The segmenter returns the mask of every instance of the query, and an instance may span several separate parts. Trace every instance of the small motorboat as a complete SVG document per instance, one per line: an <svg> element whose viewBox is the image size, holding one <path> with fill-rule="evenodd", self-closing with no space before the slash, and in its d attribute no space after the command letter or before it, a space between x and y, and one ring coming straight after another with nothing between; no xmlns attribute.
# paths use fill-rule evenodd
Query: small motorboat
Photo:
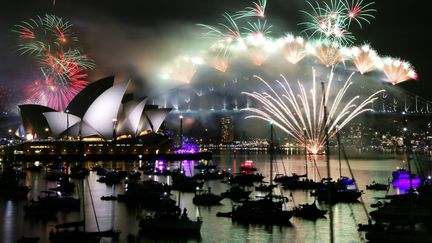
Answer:
<svg viewBox="0 0 432 243"><path fill-rule="evenodd" d="M216 215L218 217L226 217L231 218L232 216L232 212L217 212Z"/></svg>
<svg viewBox="0 0 432 243"><path fill-rule="evenodd" d="M369 190L388 190L389 186L388 184L376 183L378 182L373 181L372 184L368 185L366 185L366 189Z"/></svg>
<svg viewBox="0 0 432 243"><path fill-rule="evenodd" d="M225 192L221 193L221 196L227 198L229 198L235 201L239 201L243 199L247 199L251 193L251 191L247 191L243 189L239 186L233 186Z"/></svg>
<svg viewBox="0 0 432 243"><path fill-rule="evenodd" d="M102 200L108 201L113 200L117 200L117 197L113 195L109 196L102 196L101 199Z"/></svg>
<svg viewBox="0 0 432 243"><path fill-rule="evenodd" d="M294 213L295 216L307 219L311 219L314 220L318 218L322 218L326 216L324 216L327 212L327 210L322 210L317 207L315 201L311 204L301 204L297 207L293 209Z"/></svg>
<svg viewBox="0 0 432 243"><path fill-rule="evenodd" d="M240 170L243 172L252 172L257 170L257 169L254 165L252 160L247 160L240 165Z"/></svg>
<svg viewBox="0 0 432 243"><path fill-rule="evenodd" d="M372 208L377 208L383 206L383 203L381 201L377 201L379 202L373 203L371 205Z"/></svg>
<svg viewBox="0 0 432 243"><path fill-rule="evenodd" d="M273 190L273 188L274 188L278 185L268 185L260 184L260 185L255 187L255 190L258 191L265 192L269 192Z"/></svg>

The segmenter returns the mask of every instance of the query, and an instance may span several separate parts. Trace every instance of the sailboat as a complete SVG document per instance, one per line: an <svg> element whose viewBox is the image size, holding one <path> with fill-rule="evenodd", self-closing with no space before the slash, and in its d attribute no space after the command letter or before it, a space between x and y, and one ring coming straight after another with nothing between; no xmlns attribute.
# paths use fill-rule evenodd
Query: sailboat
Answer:
<svg viewBox="0 0 432 243"><path fill-rule="evenodd" d="M359 190L356 183L354 179L351 179L341 174L341 161L340 163L341 152L343 152L344 158L349 169L352 178L354 178L345 150L343 146L340 142L339 134L337 131L336 135L339 149L339 170L340 176L336 181L332 181L330 177L323 179L325 186L317 189L311 194L317 197L319 201L325 201L330 203L347 202L358 202L358 200L362 194L362 191ZM329 153L327 152L328 159L329 161Z"/></svg>
<svg viewBox="0 0 432 243"><path fill-rule="evenodd" d="M315 220L318 218L322 218L326 217L324 216L327 212L327 210L323 210L319 209L316 205L316 204L315 200L312 204L307 204L309 203L304 204L300 204L296 207L293 209L295 217L300 217L302 218Z"/></svg>
<svg viewBox="0 0 432 243"><path fill-rule="evenodd" d="M303 190L312 189L316 189L322 187L323 187L323 183L319 182L316 182L311 179L308 178L308 160L307 141L307 137L305 133L304 138L304 144L305 166L305 174L303 175L298 175L294 173L293 174L292 176L284 176L280 177L276 176L274 181L278 181L282 183L282 187L285 189L305 189ZM305 178L303 179L300 178Z"/></svg>
<svg viewBox="0 0 432 243"><path fill-rule="evenodd" d="M113 230L101 231L99 230L99 226L96 219L98 230L99 231L93 232L86 231L85 217L84 182L82 182L82 188L83 208L82 206L83 214L83 220L68 223L58 224L54 228L54 230L50 231L49 238L52 243L59 242L63 243L72 242L86 242L91 243L96 242L100 242L102 237L107 237L111 238L118 239L120 232L114 231ZM93 210L95 210L92 198L91 199ZM90 186L89 189L90 192Z"/></svg>
<svg viewBox="0 0 432 243"><path fill-rule="evenodd" d="M234 221L246 223L270 224L283 225L290 225L290 218L294 215L293 211L283 210L282 207L288 200L286 197L273 195L272 191L270 191L269 194L262 199L256 200L250 200L244 201L242 205L233 207L231 216ZM270 145L270 178L273 178L273 123L270 123L271 136ZM270 186L273 186L273 181L270 179Z"/></svg>

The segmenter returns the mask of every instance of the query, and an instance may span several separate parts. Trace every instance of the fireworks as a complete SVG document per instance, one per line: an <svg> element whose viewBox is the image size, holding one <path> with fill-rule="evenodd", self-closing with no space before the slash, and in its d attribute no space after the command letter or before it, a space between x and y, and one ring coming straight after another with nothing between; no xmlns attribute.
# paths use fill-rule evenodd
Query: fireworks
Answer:
<svg viewBox="0 0 432 243"><path fill-rule="evenodd" d="M30 94L30 99L37 103L62 110L74 96L78 92L88 84L82 79L86 77L84 71L95 68L94 61L84 54L75 46L78 41L72 30L72 24L54 15L47 14L30 20L21 22L12 31L18 34L18 51L23 55L28 55L34 57L37 61L42 76L41 78L42 82L38 81L28 87Z"/></svg>
<svg viewBox="0 0 432 243"><path fill-rule="evenodd" d="M27 101L29 102L46 105L56 110L60 110L67 106L70 100L72 100L75 95L79 93L80 90L87 86L88 82L80 79L87 76L83 74L76 74L72 76L70 87L68 86L56 85L52 80L48 78L41 80L37 80L32 84L27 86L26 91L28 95Z"/></svg>
<svg viewBox="0 0 432 243"><path fill-rule="evenodd" d="M250 26L243 28L249 32L249 35L255 36L259 35L260 36L266 36L271 33L271 31L272 25L267 25L267 21L263 21L258 20L257 22L248 22L246 23Z"/></svg>
<svg viewBox="0 0 432 243"><path fill-rule="evenodd" d="M376 64L379 63L380 59L375 51L370 48L369 45L365 45L361 47L355 47L351 48L352 61L355 65L358 71L362 74L364 74L373 70L376 68Z"/></svg>
<svg viewBox="0 0 432 243"><path fill-rule="evenodd" d="M299 37L294 37L291 35L289 35L284 39L285 41L283 49L284 56L286 60L293 64L295 64L302 60L307 54L306 45L306 43L303 38Z"/></svg>
<svg viewBox="0 0 432 243"><path fill-rule="evenodd" d="M233 80L233 83L250 82L247 71L256 71L270 77L274 71L296 77L304 71L304 67L311 65L322 66L318 70L331 70L330 78L326 81L325 104L319 83L315 77L315 70L311 82L304 82L293 85L282 76L282 81L269 82L257 77L266 87L266 92L243 92L245 101L228 102L228 95L216 98L216 103L205 104L212 111L216 111L219 103L221 112L231 108L236 112L240 107L245 107L242 111L251 112L247 118L255 118L272 122L300 143L305 143L310 152L315 153L321 150L326 139L325 130L327 126L331 137L356 117L365 112L372 111L371 105L383 91L374 92L362 89L366 93L364 99L356 94L357 90L352 89L351 75L345 82L333 82L333 70L341 70L342 73L355 66L356 70L363 75L379 77L387 76L386 81L396 84L417 77L413 68L407 63L396 59L382 58L370 45L352 46L355 39L349 28L355 24L362 28L362 24L369 23L375 10L371 8L374 3L367 3L362 0L329 0L309 3L312 11L304 12L311 19L303 24L308 38L274 32L269 18L266 14L266 1L258 1L251 7L231 15L226 12L223 16L223 22L215 25L200 25L204 30L204 37L212 39L206 49L195 52L204 54L202 59L204 63L226 74L218 75L218 79L228 78ZM185 60L181 66L176 58L167 70L172 70L164 76L188 83L198 68L197 63ZM191 105L191 96L186 96L184 109L190 110ZM248 67L245 58L249 59L254 64L261 67ZM218 93L212 83L208 89L210 93ZM364 81L372 82L374 78L365 78L359 75ZM324 120L324 107L327 107L327 120ZM202 87L200 91L195 91L197 96L203 96ZM250 100L256 101L260 107L254 107ZM281 57L294 65L286 65ZM230 88L225 88L225 79L223 92ZM312 87L310 92L305 86ZM182 107L177 102L175 107ZM247 86L248 91L252 88Z"/></svg>
<svg viewBox="0 0 432 243"><path fill-rule="evenodd" d="M263 34L259 33L254 33L256 34L249 35L246 40L246 45L247 49L245 51L253 63L258 66L262 65L266 60L269 56L270 49L269 47L272 43L269 41L267 39Z"/></svg>
<svg viewBox="0 0 432 243"><path fill-rule="evenodd" d="M375 10L371 8L373 3L367 3L362 0L354 0L342 1L330 0L326 2L317 2L309 3L313 11L304 13L310 17L310 21L302 24L306 27L305 31L315 38L304 38L297 36L284 34L280 37L275 36L269 17L265 15L266 1L261 1L254 3L255 8L249 8L232 15L228 13L223 14L223 22L213 25L197 25L204 29L203 36L212 40L209 46L203 50L199 50L191 56L181 56L173 60L164 71L162 77L178 80L184 83L189 83L198 69L200 64L205 64L224 73L230 69L235 73L234 67L243 67L245 58L249 59L254 65L261 66L266 63L265 68L273 68L279 71L287 66L278 65L283 61L277 59L282 57L293 65L307 65L320 63L329 68L336 66L343 67L355 66L358 72L364 74L374 75L380 72L385 73L379 77L386 76L385 82L397 83L410 79L415 79L416 75L413 68L407 63L400 61L389 61L389 59L382 59L369 45L357 46L350 45L356 39L349 31L349 27L355 23L361 27L362 23L369 23ZM286 71L300 69L288 67ZM377 72L369 73L375 69ZM201 60L196 62L191 60Z"/></svg>
<svg viewBox="0 0 432 243"><path fill-rule="evenodd" d="M407 62L398 59L387 57L381 62L383 63L379 63L379 66L382 70L386 76L389 82L390 82L394 85L411 79L417 79L417 75L412 66Z"/></svg>
<svg viewBox="0 0 432 243"><path fill-rule="evenodd" d="M210 66L222 72L226 72L226 71L229 67L230 60L229 59L227 56L223 55L216 49L211 49L210 51L206 53L204 58L206 63Z"/></svg>
<svg viewBox="0 0 432 243"><path fill-rule="evenodd" d="M369 18L373 18L372 12L376 10L368 8L374 3L362 5L363 1L361 0L357 1L353 0L350 2L344 2L336 0L330 0L330 3L324 2L320 5L317 1L315 4L308 2L312 10L311 12L301 11L304 13L310 18L310 20L301 24L305 26L304 32L308 33L312 36L318 36L323 39L343 44L352 43L355 39L349 29L350 24L353 20L358 23L362 28L361 21L369 23Z"/></svg>
<svg viewBox="0 0 432 243"><path fill-rule="evenodd" d="M335 42L331 43L324 41L320 42L316 42L313 47L312 51L315 56L321 61L321 63L328 67L332 66L340 62L344 59L344 55L343 51L347 49L340 48L340 46Z"/></svg>
<svg viewBox="0 0 432 243"><path fill-rule="evenodd" d="M199 24L205 31L203 35L213 41L209 48L210 51L202 51L197 53L205 53L203 60L210 66L222 72L226 72L233 62L244 57L249 58L253 64L260 66L265 62L275 53L281 53L288 62L296 64L308 56L313 57L327 67L331 67L342 62L351 61L360 73L364 74L375 69L382 70L376 65L380 65L380 56L368 46L352 47L348 45L355 39L348 29L353 21L361 27L361 23L369 23L375 10L371 8L374 2L366 3L361 0L354 0L340 1L333 0L322 3L307 3L311 6L312 12L304 12L312 20L301 24L306 26L305 31L319 39L305 39L288 35L278 38L270 37L272 25L268 23L267 19L263 20L267 1L259 1L255 3L253 8L248 8L233 15L227 13L223 14L224 21L214 26ZM167 69L177 69L178 64L176 59L171 65L175 66ZM195 66L192 62L189 74L195 73ZM191 77L187 77L182 79L190 81Z"/></svg>
<svg viewBox="0 0 432 243"><path fill-rule="evenodd" d="M307 142L306 146L311 153L316 153L320 151L325 143L326 136L324 127L328 126L328 133L330 138L335 135L338 130L341 129L354 118L362 113L373 110L367 107L378 98L377 95L385 90L377 91L364 100L360 102L360 96L356 96L352 98L346 98L345 96L352 83L350 80L353 74L347 79L341 89L335 90L336 94L331 100L329 91L333 91L332 83L334 75L332 71L327 82L326 98L324 105L321 93L318 89L315 74L313 70L312 90L308 93L303 85L298 81L299 93L294 93L293 89L285 77L281 75L283 81L276 80L278 87L274 87L260 77L256 76L270 91L261 93L255 92L251 93L247 92L243 93L259 102L264 107L260 108L245 108L243 110L255 113L245 118L255 118L275 123L274 124L301 143ZM324 109L325 105L328 109L327 120L324 120ZM280 90L280 93L275 90Z"/></svg>
<svg viewBox="0 0 432 243"><path fill-rule="evenodd" d="M361 22L362 21L369 23L371 22L368 20L375 17L371 14L377 11L376 10L369 8L375 3L371 2L364 5L363 4L363 0L353 0L350 2L347 0L345 3L345 7L347 11L346 15L348 19L348 26L349 26L352 20L356 21L359 26L362 27Z"/></svg>
<svg viewBox="0 0 432 243"><path fill-rule="evenodd" d="M211 26L212 25L197 24L201 27L206 31L204 35L206 37L215 40L213 46L218 48L222 50L223 48L224 55L236 46L243 45L243 41L241 37L241 32L234 19L228 14L224 14L223 16L228 23L229 24L221 23L217 24L221 27Z"/></svg>
<svg viewBox="0 0 432 243"><path fill-rule="evenodd" d="M235 14L235 18L237 19L249 17L254 17L265 18L265 10L267 2L266 0L258 0L258 2L255 2L253 3L254 7L248 7L244 9L246 10L239 11Z"/></svg>
<svg viewBox="0 0 432 243"><path fill-rule="evenodd" d="M19 40L18 47L18 51L22 54L32 55L38 57L42 57L47 53L56 51L59 48L63 48L70 42L78 42L77 38L73 36L72 29L71 31L72 24L54 15L47 14L43 16L37 16L37 18L24 21L17 25L15 27L12 31L18 34Z"/></svg>

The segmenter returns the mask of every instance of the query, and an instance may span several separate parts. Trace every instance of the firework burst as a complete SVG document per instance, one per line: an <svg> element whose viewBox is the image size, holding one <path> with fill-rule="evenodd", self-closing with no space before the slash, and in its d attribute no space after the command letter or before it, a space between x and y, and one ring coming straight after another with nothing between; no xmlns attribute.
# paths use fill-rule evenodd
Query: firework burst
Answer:
<svg viewBox="0 0 432 243"><path fill-rule="evenodd" d="M37 18L22 22L14 27L13 32L18 34L18 50L21 55L29 55L36 59L42 75L41 81L38 81L29 86L30 99L41 105L47 105L56 109L64 109L73 96L86 86L87 82L82 79L86 77L85 71L95 67L93 60L86 55L82 53L80 49L76 47L78 40L74 35L72 29L72 25L69 21L65 21L61 18L54 15L47 14L43 16L37 16ZM46 92L46 94L41 93Z"/></svg>
<svg viewBox="0 0 432 243"><path fill-rule="evenodd" d="M376 68L376 64L380 61L380 59L377 53L367 45L364 45L359 48L360 47L352 47L351 50L351 59L352 61L355 65L358 71L362 74L364 74L373 70Z"/></svg>
<svg viewBox="0 0 432 243"><path fill-rule="evenodd" d="M68 105L68 104L73 98L77 94L84 88L88 85L88 82L82 79L87 77L87 74L81 74L79 70L75 70L71 75L70 85L56 85L54 81L49 78L45 78L41 80L37 80L32 83L26 87L26 92L28 95L27 102L36 104L45 105L57 110L61 110Z"/></svg>
<svg viewBox="0 0 432 243"><path fill-rule="evenodd" d="M224 55L221 54L220 50L219 50L216 48L211 48L209 51L204 54L204 59L207 64L217 70L221 72L226 72L229 67L230 63L230 60L228 56Z"/></svg>
<svg viewBox="0 0 432 243"><path fill-rule="evenodd" d="M378 67L383 71L387 78L389 82L390 82L394 85L411 79L417 79L417 75L414 69L411 65L410 63L403 61L399 59L389 57L385 57L383 61L378 64Z"/></svg>
<svg viewBox="0 0 432 243"><path fill-rule="evenodd" d="M267 3L267 1L265 0L258 0L257 2L253 2L254 7L247 7L243 10L242 11L238 11L234 16L234 18L238 19L242 18L253 17L258 17L263 19L266 17L265 14L265 10Z"/></svg>
<svg viewBox="0 0 432 243"><path fill-rule="evenodd" d="M228 23L219 23L218 26L214 26L201 24L197 24L205 31L204 36L213 40L214 42L213 46L223 47L223 54L226 55L233 49L238 49L239 46L244 46L242 35L239 28L237 24L231 15L226 13L222 15L227 22Z"/></svg>
<svg viewBox="0 0 432 243"><path fill-rule="evenodd" d="M70 45L78 40L73 34L71 27L73 26L69 21L65 21L61 18L54 15L47 14L43 16L37 16L37 18L26 21L22 21L21 23L16 25L11 31L18 34L18 51L23 55L31 55L42 58L47 52L53 52L66 45Z"/></svg>
<svg viewBox="0 0 432 243"><path fill-rule="evenodd" d="M330 43L327 41L318 41L313 44L312 48L309 49L310 52L315 55L318 60L327 67L333 66L334 65L344 60L346 55L348 54L347 49L343 48L337 43L336 42Z"/></svg>
<svg viewBox="0 0 432 243"><path fill-rule="evenodd" d="M309 93L302 84L298 82L299 93L294 93L291 85L282 74L282 81L276 80L277 87L273 86L258 76L254 76L265 84L269 91L261 93L255 92L251 93L247 92L242 93L262 104L262 108L246 108L242 110L254 113L245 118L254 118L272 122L286 133L294 138L300 143L307 141L306 145L310 153L316 153L320 151L325 143L326 136L325 129L327 126L330 139L338 130L343 128L347 124L355 117L367 111L372 111L368 106L378 98L377 95L385 90L377 91L362 101L360 96L356 96L352 98L346 98L345 95L352 84L351 79L353 74L346 80L342 88L338 90L333 90L332 84L334 74L332 70L327 85L325 104L323 97L318 89L315 71L313 71L312 89ZM324 120L324 107L328 108L327 120ZM334 91L336 94L331 100L330 96L330 91Z"/></svg>
<svg viewBox="0 0 432 243"><path fill-rule="evenodd" d="M271 33L271 31L272 25L268 25L266 20L262 21L259 20L255 22L248 22L246 23L250 26L246 27L242 27L247 31L248 31L250 35L259 35L266 36Z"/></svg>
<svg viewBox="0 0 432 243"><path fill-rule="evenodd" d="M369 3L364 5L362 0L357 1L355 0L344 2L336 0L332 0L329 2L322 2L321 4L317 2L313 4L309 2L308 3L312 10L311 12L301 11L306 14L310 20L300 24L305 26L304 32L308 33L312 36L319 36L319 38L325 39L343 44L347 44L352 43L355 39L351 32L349 30L350 24L353 20L358 23L360 27L362 27L361 23L362 21L370 23L369 19L373 17L371 13L376 11L370 8L374 3Z"/></svg>
<svg viewBox="0 0 432 243"><path fill-rule="evenodd" d="M262 33L258 32L259 33L253 33L246 37L246 47L245 51L247 55L255 65L259 66L261 65L266 61L270 54L271 50L272 41L265 37Z"/></svg>
<svg viewBox="0 0 432 243"><path fill-rule="evenodd" d="M348 26L350 25L351 21L355 21L361 28L362 26L362 21L366 22L366 23L370 24L370 19L374 18L373 14L371 14L376 12L376 10L371 8L374 3L374 2L363 4L363 0L352 0L350 1L348 0L345 2L346 16L348 20Z"/></svg>
<svg viewBox="0 0 432 243"><path fill-rule="evenodd" d="M283 51L285 59L289 62L293 64L295 64L302 60L307 54L307 50L306 46L307 44L302 37L295 37L291 35L288 35L288 36L284 38L285 43L284 44Z"/></svg>

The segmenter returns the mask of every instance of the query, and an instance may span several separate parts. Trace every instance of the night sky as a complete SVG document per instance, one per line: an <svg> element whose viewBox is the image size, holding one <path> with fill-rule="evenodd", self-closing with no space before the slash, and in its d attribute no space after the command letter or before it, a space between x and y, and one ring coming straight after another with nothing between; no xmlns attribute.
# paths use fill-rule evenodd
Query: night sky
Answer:
<svg viewBox="0 0 432 243"><path fill-rule="evenodd" d="M54 14L71 21L74 25L74 31L80 40L80 45L96 62L97 68L90 72L89 80L114 74L120 79L138 77L144 80L152 79L150 73L158 69L161 63L165 63L189 48L191 42L199 42L199 29L195 23L214 24L222 20L221 16L223 12L234 12L250 5L251 1L237 0L192 0L176 1L168 0L148 1L140 0L118 1L106 0L102 1L90 0L56 0L56 6L52 5L52 0L15 0L13 1L3 1L0 10L0 83L14 91L14 95L23 95L21 87L30 82L40 73L34 67L31 57L21 56L16 52L16 36L10 31L14 24L47 13ZM371 25L364 24L363 29L355 28L351 29L357 39L356 44L368 43L383 56L399 57L409 61L413 64L419 76L419 80L406 82L401 86L428 99L432 99L431 69L429 63L432 30L426 1L418 0L409 1L397 0L378 0L375 5L376 13ZM279 36L284 33L300 34L301 28L297 24L305 20L305 15L299 10L310 10L305 1L297 0L268 0L267 7L268 20L277 28L273 30Z"/></svg>

